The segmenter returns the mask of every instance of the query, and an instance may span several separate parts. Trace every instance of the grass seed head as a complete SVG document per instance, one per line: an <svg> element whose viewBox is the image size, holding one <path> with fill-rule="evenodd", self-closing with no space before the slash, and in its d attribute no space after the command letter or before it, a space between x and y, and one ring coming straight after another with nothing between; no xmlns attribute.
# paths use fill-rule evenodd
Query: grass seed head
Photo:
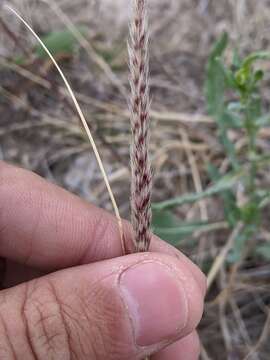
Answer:
<svg viewBox="0 0 270 360"><path fill-rule="evenodd" d="M134 239L135 249L137 252L149 250L151 235L150 229L151 223L151 200L152 176L149 155L149 110L150 106L149 89L149 69L148 46L148 28L146 2L145 0L135 0L133 19L130 25L130 38L128 46L129 54L131 97L130 105L131 111L131 128L132 132L131 149L131 169L132 173L131 188L131 218L134 231Z"/></svg>

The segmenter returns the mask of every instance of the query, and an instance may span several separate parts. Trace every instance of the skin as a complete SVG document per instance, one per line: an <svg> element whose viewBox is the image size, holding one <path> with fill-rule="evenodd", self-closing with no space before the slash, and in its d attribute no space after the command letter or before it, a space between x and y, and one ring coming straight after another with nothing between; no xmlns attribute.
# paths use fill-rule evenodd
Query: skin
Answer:
<svg viewBox="0 0 270 360"><path fill-rule="evenodd" d="M180 252L153 236L150 252L146 254L133 254L122 256L121 244L116 220L112 215L85 202L81 199L29 172L0 162L0 257L7 259L7 269L4 281L6 289L0 292L0 359L55 359L132 360L142 359L149 355L152 360L196 360L199 356L200 345L196 330L202 315L206 284L204 276L198 268ZM125 238L127 249L131 252L132 246L130 225L124 221Z"/></svg>

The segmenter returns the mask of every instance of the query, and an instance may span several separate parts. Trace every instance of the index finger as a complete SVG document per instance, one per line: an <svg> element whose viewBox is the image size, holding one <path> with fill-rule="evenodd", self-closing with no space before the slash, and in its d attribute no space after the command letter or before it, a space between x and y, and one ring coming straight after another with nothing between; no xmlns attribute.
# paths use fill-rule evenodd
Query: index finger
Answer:
<svg viewBox="0 0 270 360"><path fill-rule="evenodd" d="M44 270L54 270L107 259L123 255L117 221L111 214L88 203L76 196L28 171L0 162L0 256ZM150 251L162 252L178 257L187 264L200 280L204 279L198 269L184 255L155 237L154 236ZM127 248L131 248L132 240L131 230L128 223L124 221L124 231Z"/></svg>

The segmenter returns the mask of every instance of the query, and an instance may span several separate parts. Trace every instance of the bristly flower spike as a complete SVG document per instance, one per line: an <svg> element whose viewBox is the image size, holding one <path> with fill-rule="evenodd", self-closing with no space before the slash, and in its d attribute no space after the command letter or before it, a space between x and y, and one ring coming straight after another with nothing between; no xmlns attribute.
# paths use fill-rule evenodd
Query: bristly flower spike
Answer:
<svg viewBox="0 0 270 360"><path fill-rule="evenodd" d="M152 175L149 156L149 124L150 120L149 115L150 104L149 91L149 68L148 45L148 28L146 0L134 0L133 17L130 26L130 38L128 46L129 54L131 97L130 107L131 109L131 129L132 133L131 146L131 171L132 175L131 182L131 219L134 231L134 244L136 252L148 251L151 239L151 203L152 181Z"/></svg>

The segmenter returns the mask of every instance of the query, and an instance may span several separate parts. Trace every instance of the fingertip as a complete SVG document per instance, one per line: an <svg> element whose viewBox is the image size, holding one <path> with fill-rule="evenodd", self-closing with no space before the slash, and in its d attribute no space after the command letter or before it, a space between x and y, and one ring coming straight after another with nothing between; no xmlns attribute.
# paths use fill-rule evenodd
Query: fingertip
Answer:
<svg viewBox="0 0 270 360"><path fill-rule="evenodd" d="M176 257L178 260L186 265L192 273L200 289L203 296L205 298L207 286L206 277L205 275L200 268L189 259L189 258L176 248L155 236L153 236L153 240L150 247L150 251L167 254L171 256Z"/></svg>

